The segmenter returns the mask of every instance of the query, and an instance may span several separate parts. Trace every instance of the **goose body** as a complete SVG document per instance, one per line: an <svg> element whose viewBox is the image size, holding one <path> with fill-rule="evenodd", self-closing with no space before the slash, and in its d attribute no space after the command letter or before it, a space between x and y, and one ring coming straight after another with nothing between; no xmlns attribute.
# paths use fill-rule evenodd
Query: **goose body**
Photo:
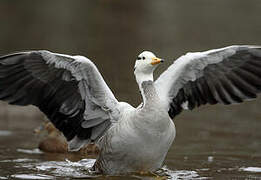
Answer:
<svg viewBox="0 0 261 180"><path fill-rule="evenodd" d="M152 52L144 51L138 56L135 63L134 74L143 99L141 105L135 108L127 103L118 101L108 87L94 63L84 56L73 56L54 53L47 51L30 51L11 54L0 57L0 99L16 105L35 105L45 114L58 130L62 132L68 142L68 150L77 151L86 144L95 143L99 149L98 157L93 169L103 174L121 174L133 172L155 171L161 167L168 151L175 137L175 126L172 120L185 109L191 110L204 104L234 104L253 99L261 92L261 46L230 46L224 48L216 49L203 52L189 53L179 58L154 81L153 72L163 60L156 57Z"/></svg>
<svg viewBox="0 0 261 180"><path fill-rule="evenodd" d="M173 141L175 136L175 127L173 122L169 117L168 113L163 108L152 81L144 81L142 85L142 89L147 100L144 106L136 109L126 104L122 105L125 110L121 111L119 122L110 128L106 134L100 139L99 145L101 147L101 152L96 161L95 168L106 174L118 174L124 172L137 172L154 171L160 168ZM156 112L153 114L149 112Z"/></svg>

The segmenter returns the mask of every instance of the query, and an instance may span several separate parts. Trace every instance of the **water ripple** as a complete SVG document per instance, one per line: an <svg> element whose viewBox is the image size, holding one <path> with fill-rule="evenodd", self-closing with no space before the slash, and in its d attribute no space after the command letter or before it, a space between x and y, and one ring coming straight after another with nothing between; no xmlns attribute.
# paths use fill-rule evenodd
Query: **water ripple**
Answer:
<svg viewBox="0 0 261 180"><path fill-rule="evenodd" d="M0 131L0 136L8 136L12 134L12 132L11 131L1 130Z"/></svg>
<svg viewBox="0 0 261 180"><path fill-rule="evenodd" d="M261 167L244 167L240 168L241 171L245 171L249 172L260 173L261 171Z"/></svg>
<svg viewBox="0 0 261 180"><path fill-rule="evenodd" d="M54 177L46 175L38 174L14 174L16 175L11 175L12 178L21 179L27 179L42 180L47 180L54 179Z"/></svg>
<svg viewBox="0 0 261 180"><path fill-rule="evenodd" d="M42 150L41 152L38 148L34 149L30 150L32 149L17 149L17 152L20 152L28 154L43 154Z"/></svg>

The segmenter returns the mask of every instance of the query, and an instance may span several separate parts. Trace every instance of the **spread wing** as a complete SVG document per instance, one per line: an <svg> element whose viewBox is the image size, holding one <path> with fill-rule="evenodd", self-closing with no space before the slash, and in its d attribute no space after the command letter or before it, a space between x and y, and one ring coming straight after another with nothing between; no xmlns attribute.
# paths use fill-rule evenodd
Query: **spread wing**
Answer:
<svg viewBox="0 0 261 180"><path fill-rule="evenodd" d="M44 112L54 125L62 132L69 142L69 149L76 150L85 144L98 139L106 130L111 124L111 114L114 110L118 102L111 91L108 87L94 64L88 59L82 56L73 56L58 54L47 51L31 51L12 54L0 57L0 99L16 105L27 105L31 104L36 106L43 112Z"/></svg>
<svg viewBox="0 0 261 180"><path fill-rule="evenodd" d="M243 102L245 100L256 98L258 93L261 91L261 46L231 46L227 47L203 52L189 53L179 58L164 72L161 75L155 82L156 88L158 93L165 104L165 106L168 111L171 118L173 118L184 109L189 109L191 110L205 104L214 104L218 103L225 104L231 104Z"/></svg>

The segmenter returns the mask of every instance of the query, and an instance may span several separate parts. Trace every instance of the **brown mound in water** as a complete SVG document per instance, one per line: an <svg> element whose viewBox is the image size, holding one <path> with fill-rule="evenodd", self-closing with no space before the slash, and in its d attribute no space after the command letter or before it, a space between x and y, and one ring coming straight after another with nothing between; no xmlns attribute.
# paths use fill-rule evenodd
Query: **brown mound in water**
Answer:
<svg viewBox="0 0 261 180"><path fill-rule="evenodd" d="M97 155L99 151L98 147L94 144L90 144L86 145L76 152L69 152L68 150L68 146L67 142L65 138L60 131L59 131L49 122L44 122L42 125L34 130L35 133L44 136L43 140L39 142L39 149L44 152L55 153L77 153L89 155Z"/></svg>

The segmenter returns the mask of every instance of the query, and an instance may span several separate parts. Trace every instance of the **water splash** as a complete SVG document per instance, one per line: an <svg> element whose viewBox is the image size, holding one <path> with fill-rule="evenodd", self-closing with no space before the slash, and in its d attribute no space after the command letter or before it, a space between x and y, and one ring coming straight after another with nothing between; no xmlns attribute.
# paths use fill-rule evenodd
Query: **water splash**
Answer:
<svg viewBox="0 0 261 180"><path fill-rule="evenodd" d="M91 173L90 168L95 164L95 159L83 159L77 162L73 162L67 159L64 161L48 161L40 162L35 160L25 159L19 159L15 160L9 160L13 162L18 162L15 167L20 168L25 168L31 171L29 174L13 174L11 177L19 179L54 179L58 177L84 178L109 177L96 174ZM166 178L175 180L176 179L207 179L199 176L200 175L196 171L182 170L170 170L165 166L154 174L148 175L140 175L134 174L136 175L122 176L113 176L117 179L146 179L155 179L156 176L162 177L166 177Z"/></svg>
<svg viewBox="0 0 261 180"><path fill-rule="evenodd" d="M36 171L51 174L57 177L65 177L82 178L88 176L88 172L87 169L91 168L93 165L95 161L95 159L84 159L77 162L72 162L66 159L65 161L49 161L45 162L27 163L23 163L19 164L20 166L21 167L22 167Z"/></svg>
<svg viewBox="0 0 261 180"><path fill-rule="evenodd" d="M165 175L168 179L176 180L179 179L179 180L182 179L186 180L191 179L197 180L208 179L207 177L200 177L198 173L196 171L184 170L171 170L169 169L165 166L160 170L164 171Z"/></svg>

